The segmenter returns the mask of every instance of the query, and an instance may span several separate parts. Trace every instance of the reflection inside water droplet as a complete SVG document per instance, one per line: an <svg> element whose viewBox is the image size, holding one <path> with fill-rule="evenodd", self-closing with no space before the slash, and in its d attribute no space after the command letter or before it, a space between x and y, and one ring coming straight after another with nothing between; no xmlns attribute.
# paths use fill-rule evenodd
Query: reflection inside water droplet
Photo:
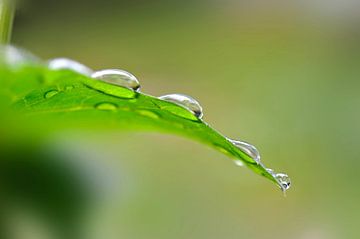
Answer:
<svg viewBox="0 0 360 239"><path fill-rule="evenodd" d="M291 181L287 174L282 173L278 173L274 175L274 176L282 186L284 190L285 190L289 189L291 185Z"/></svg>
<svg viewBox="0 0 360 239"><path fill-rule="evenodd" d="M97 71L90 76L95 79L96 79L112 84L120 86L131 89L137 92L140 88L140 84L136 77L127 71L115 69L105 69L107 70L103 70Z"/></svg>
<svg viewBox="0 0 360 239"><path fill-rule="evenodd" d="M108 110L113 111L117 109L118 108L117 105L116 105L112 103L106 102L102 102L104 103L100 103L95 106L96 109L103 110Z"/></svg>
<svg viewBox="0 0 360 239"><path fill-rule="evenodd" d="M48 61L48 68L52 69L53 70L59 70L64 69L71 70L84 75L89 76L91 75L93 71L89 68L82 64L73 60L65 58L56 58Z"/></svg>
<svg viewBox="0 0 360 239"><path fill-rule="evenodd" d="M259 152L256 148L256 147L248 143L241 141L234 140L228 139L230 142L242 151L244 152L257 162L259 165L260 161L260 156Z"/></svg>
<svg viewBox="0 0 360 239"><path fill-rule="evenodd" d="M158 97L159 99L174 103L188 110L194 114L197 118L202 119L203 115L203 113L201 105L196 100L189 96L181 94L169 94L167 95L166 95Z"/></svg>
<svg viewBox="0 0 360 239"><path fill-rule="evenodd" d="M58 94L60 92L57 90L51 90L47 92L46 92L44 96L47 100L48 99Z"/></svg>

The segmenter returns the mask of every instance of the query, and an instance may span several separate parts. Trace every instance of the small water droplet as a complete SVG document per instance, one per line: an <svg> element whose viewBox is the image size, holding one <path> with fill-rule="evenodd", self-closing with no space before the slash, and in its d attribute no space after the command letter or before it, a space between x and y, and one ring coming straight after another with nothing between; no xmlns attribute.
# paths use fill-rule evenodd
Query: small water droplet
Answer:
<svg viewBox="0 0 360 239"><path fill-rule="evenodd" d="M287 174L282 173L278 173L274 176L282 186L283 189L285 190L289 189L291 185L291 181Z"/></svg>
<svg viewBox="0 0 360 239"><path fill-rule="evenodd" d="M64 69L71 70L83 75L90 76L93 72L91 69L80 63L70 59L66 58L56 58L48 61L48 68L54 70L59 70Z"/></svg>
<svg viewBox="0 0 360 239"><path fill-rule="evenodd" d="M266 168L266 171L272 175L274 176L275 174L274 170L269 168Z"/></svg>
<svg viewBox="0 0 360 239"><path fill-rule="evenodd" d="M47 92L46 92L44 96L47 100L48 99L58 94L60 92L57 90L51 90Z"/></svg>
<svg viewBox="0 0 360 239"><path fill-rule="evenodd" d="M113 104L115 103L104 102L102 103L100 103L95 106L96 109L102 110L106 110L113 111L117 109L118 108L117 105Z"/></svg>
<svg viewBox="0 0 360 239"><path fill-rule="evenodd" d="M244 164L241 160L235 159L234 162L236 165L241 167L245 165Z"/></svg>
<svg viewBox="0 0 360 239"><path fill-rule="evenodd" d="M158 97L159 99L170 102L174 103L188 110L194 114L197 118L202 119L203 115L203 111L201 106L198 101L189 96L181 94L170 94L166 95Z"/></svg>
<svg viewBox="0 0 360 239"><path fill-rule="evenodd" d="M66 86L65 85L65 90L70 90L74 89L74 86L70 85Z"/></svg>
<svg viewBox="0 0 360 239"><path fill-rule="evenodd" d="M103 70L97 71L90 76L95 79L96 79L112 84L120 86L131 89L137 92L140 88L140 84L136 77L127 71L115 69L107 69Z"/></svg>
<svg viewBox="0 0 360 239"><path fill-rule="evenodd" d="M257 162L258 165L260 162L260 156L259 152L256 148L256 147L248 143L241 141L234 140L228 139L231 143L237 147L242 151L244 152Z"/></svg>
<svg viewBox="0 0 360 239"><path fill-rule="evenodd" d="M136 112L143 116L144 116L154 119L159 119L159 115L151 111L147 110L137 110Z"/></svg>

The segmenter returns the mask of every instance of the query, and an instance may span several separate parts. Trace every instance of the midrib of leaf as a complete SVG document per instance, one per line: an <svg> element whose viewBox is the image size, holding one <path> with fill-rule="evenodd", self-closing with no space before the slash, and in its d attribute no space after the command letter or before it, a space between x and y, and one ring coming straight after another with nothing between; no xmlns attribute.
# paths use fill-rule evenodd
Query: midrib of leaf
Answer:
<svg viewBox="0 0 360 239"><path fill-rule="evenodd" d="M197 140L210 146L236 160L240 160L249 168L257 174L264 176L282 188L281 184L267 171L263 164L258 164L249 156L231 143L222 135L203 121L198 119L191 113L185 109L175 104L160 100L155 97L141 93L135 93L128 89L94 80L70 71L52 71L40 66L27 66L16 70L4 69L0 70L0 77L9 80L13 96L12 109L17 113L21 112L25 122L34 122L39 121L47 123L36 127L50 128L53 130L66 128L71 126L88 128L97 127L118 130L148 130L173 133ZM102 103L114 104L118 108L111 110L100 110L95 106ZM59 93L48 99L44 97L45 93L55 89ZM20 88L15 87L20 84Z"/></svg>

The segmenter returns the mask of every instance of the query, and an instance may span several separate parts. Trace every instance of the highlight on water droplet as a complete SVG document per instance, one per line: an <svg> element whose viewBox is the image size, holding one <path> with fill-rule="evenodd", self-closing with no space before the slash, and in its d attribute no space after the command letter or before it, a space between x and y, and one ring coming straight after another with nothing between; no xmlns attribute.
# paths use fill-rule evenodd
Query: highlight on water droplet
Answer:
<svg viewBox="0 0 360 239"><path fill-rule="evenodd" d="M94 72L91 76L92 78L96 79L112 84L131 89L137 92L140 88L140 84L138 80L135 76L128 72L123 70L115 69L104 69L106 70L102 70Z"/></svg>
<svg viewBox="0 0 360 239"><path fill-rule="evenodd" d="M287 174L281 173L276 173L274 176L276 179L281 185L283 189L284 190L285 190L289 189L291 185L291 181Z"/></svg>
<svg viewBox="0 0 360 239"><path fill-rule="evenodd" d="M253 159L255 160L257 164L260 164L260 156L259 152L256 148L256 147L248 143L241 141L234 140L230 139L228 139L231 143L242 151L246 153L248 155Z"/></svg>
<svg viewBox="0 0 360 239"><path fill-rule="evenodd" d="M113 111L117 110L118 106L116 104L108 102L103 102L101 103L100 103L96 105L95 106L96 109L103 110Z"/></svg>
<svg viewBox="0 0 360 239"><path fill-rule="evenodd" d="M71 70L83 75L90 76L93 72L91 69L80 63L76 61L66 58L56 58L48 61L48 68L54 70L59 70L64 69Z"/></svg>
<svg viewBox="0 0 360 239"><path fill-rule="evenodd" d="M51 90L47 92L46 92L44 96L47 100L48 99L58 94L60 92L57 90Z"/></svg>
<svg viewBox="0 0 360 239"><path fill-rule="evenodd" d="M201 106L198 101L197 101L191 97L183 94L167 94L169 95L165 95L158 97L158 98L162 100L174 103L186 109L194 114L197 118L202 119L203 115L203 111Z"/></svg>

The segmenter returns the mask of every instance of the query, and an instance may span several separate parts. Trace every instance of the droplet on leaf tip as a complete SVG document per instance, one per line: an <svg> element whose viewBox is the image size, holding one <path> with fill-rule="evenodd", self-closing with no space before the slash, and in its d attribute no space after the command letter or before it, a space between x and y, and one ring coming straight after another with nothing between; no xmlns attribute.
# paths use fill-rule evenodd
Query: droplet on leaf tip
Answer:
<svg viewBox="0 0 360 239"><path fill-rule="evenodd" d="M288 175L283 173L276 173L274 176L278 181L281 185L283 190L285 190L285 191L289 189L291 185L291 181Z"/></svg>

